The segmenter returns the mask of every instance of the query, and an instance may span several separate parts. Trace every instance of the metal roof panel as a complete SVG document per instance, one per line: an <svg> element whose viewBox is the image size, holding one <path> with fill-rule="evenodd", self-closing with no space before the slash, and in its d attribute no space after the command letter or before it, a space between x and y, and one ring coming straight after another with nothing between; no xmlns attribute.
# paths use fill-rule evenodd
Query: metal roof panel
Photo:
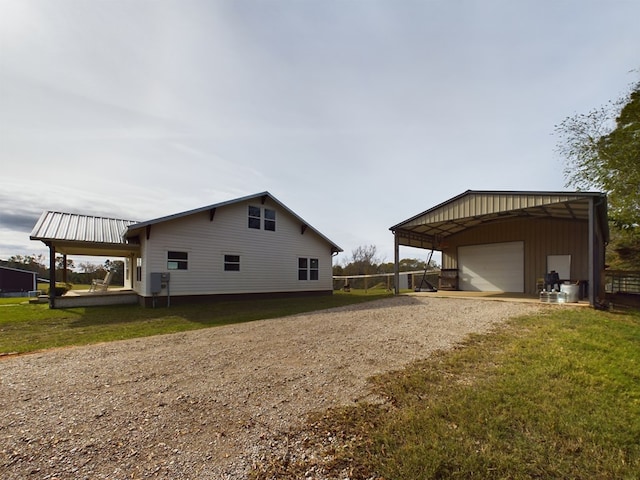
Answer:
<svg viewBox="0 0 640 480"><path fill-rule="evenodd" d="M128 226L136 223L136 221L111 218L51 211L44 211L30 234L30 239L46 241L53 240L62 241L113 244L127 244L126 240L123 236Z"/></svg>

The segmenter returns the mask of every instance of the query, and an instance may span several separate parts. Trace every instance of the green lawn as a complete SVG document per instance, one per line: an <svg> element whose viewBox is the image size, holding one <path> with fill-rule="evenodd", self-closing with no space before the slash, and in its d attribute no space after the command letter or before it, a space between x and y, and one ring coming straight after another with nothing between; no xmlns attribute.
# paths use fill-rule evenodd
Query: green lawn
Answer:
<svg viewBox="0 0 640 480"><path fill-rule="evenodd" d="M388 401L383 404L363 404L322 413L311 418L306 432L308 445L324 445L321 454L303 461L272 459L268 467L253 473L255 479L279 478L284 479L302 478L318 458L333 458L325 467L338 477L348 471L351 479L417 480L458 478L467 479L640 479L640 312L608 313L587 309L559 308L550 314L513 320L499 333L471 337L464 346L453 351L443 352L400 371L372 378L372 389Z"/></svg>
<svg viewBox="0 0 640 480"><path fill-rule="evenodd" d="M169 333L277 317L373 300L387 297L392 294L382 290L369 290L368 292L356 291L349 293L336 292L331 296L262 300L242 301L232 301L154 309L128 305L99 307L84 307L64 309L49 309L47 304L29 304L26 299L0 298L0 353L21 353L50 348L102 342Z"/></svg>

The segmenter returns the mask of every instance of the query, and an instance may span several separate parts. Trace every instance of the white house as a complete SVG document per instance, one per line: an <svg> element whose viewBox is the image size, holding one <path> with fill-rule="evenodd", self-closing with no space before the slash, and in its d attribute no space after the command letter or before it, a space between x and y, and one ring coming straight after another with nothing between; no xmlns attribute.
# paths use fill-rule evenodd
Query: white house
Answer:
<svg viewBox="0 0 640 480"><path fill-rule="evenodd" d="M169 302L189 302L218 297L332 294L332 256L343 250L310 225L267 191L252 195L144 222L136 222L47 212L43 213L30 238L43 241L50 247L52 256L57 252L66 255L87 254L105 256L117 254L126 258L125 285L136 293L142 305L165 305ZM104 230L110 228L120 229L116 235L105 235ZM108 240L92 237L91 232L101 232ZM85 226L66 230L60 226L72 224ZM72 221L72 217L84 217L85 221Z"/></svg>

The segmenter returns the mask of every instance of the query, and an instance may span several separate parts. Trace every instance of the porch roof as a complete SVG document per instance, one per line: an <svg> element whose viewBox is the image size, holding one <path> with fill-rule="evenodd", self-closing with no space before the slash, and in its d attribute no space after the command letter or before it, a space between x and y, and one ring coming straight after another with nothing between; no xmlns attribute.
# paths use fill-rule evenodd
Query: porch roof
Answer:
<svg viewBox="0 0 640 480"><path fill-rule="evenodd" d="M49 246L53 246L58 253L70 255L110 256L126 257L139 250L139 245L127 241L123 235L129 225L135 224L136 221L52 211L44 211L30 234L30 240L39 240Z"/></svg>

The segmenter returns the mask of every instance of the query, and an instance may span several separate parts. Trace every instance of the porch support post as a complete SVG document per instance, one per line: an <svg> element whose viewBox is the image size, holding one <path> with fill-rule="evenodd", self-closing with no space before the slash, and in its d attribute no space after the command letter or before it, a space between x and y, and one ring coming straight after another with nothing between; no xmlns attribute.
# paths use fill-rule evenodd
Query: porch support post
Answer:
<svg viewBox="0 0 640 480"><path fill-rule="evenodd" d="M399 295L399 260L400 262L399 255L399 238L396 232L394 230L394 284L395 282L394 289L395 295Z"/></svg>
<svg viewBox="0 0 640 480"><path fill-rule="evenodd" d="M50 260L49 265L50 269L49 292L49 308L54 310L55 306L55 287L56 283L55 278L56 278L55 265L55 247L52 242L48 243L49 249Z"/></svg>
<svg viewBox="0 0 640 480"><path fill-rule="evenodd" d="M66 284L67 282L67 255L65 254L63 254L63 265L62 278L62 282Z"/></svg>

